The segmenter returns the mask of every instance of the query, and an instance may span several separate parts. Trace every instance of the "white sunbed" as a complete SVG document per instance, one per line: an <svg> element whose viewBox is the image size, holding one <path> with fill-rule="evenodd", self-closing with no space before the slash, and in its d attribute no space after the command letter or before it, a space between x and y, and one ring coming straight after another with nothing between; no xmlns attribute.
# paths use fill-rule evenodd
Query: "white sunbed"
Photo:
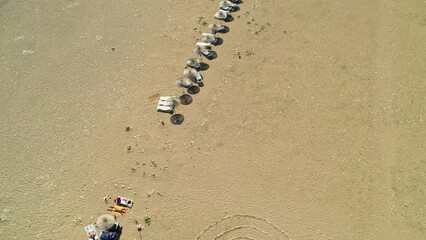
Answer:
<svg viewBox="0 0 426 240"><path fill-rule="evenodd" d="M215 35L214 34L206 33L202 33L202 36L206 36L215 37Z"/></svg>
<svg viewBox="0 0 426 240"><path fill-rule="evenodd" d="M172 113L173 113L175 105L174 104L174 98L170 96L161 96L157 106L157 112Z"/></svg>
<svg viewBox="0 0 426 240"><path fill-rule="evenodd" d="M197 42L196 45L199 46L204 47L211 46L211 44L209 43L201 42Z"/></svg>

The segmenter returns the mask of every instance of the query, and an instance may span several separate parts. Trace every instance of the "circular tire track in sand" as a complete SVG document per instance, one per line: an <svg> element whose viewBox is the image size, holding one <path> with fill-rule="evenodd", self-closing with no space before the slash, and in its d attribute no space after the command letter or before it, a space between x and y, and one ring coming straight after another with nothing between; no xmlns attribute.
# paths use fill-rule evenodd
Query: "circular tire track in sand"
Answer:
<svg viewBox="0 0 426 240"><path fill-rule="evenodd" d="M285 232L281 230L269 221L263 218L250 215L234 215L232 216L226 217L206 228L197 238L197 240L234 240L238 239L261 240L290 240L290 238Z"/></svg>

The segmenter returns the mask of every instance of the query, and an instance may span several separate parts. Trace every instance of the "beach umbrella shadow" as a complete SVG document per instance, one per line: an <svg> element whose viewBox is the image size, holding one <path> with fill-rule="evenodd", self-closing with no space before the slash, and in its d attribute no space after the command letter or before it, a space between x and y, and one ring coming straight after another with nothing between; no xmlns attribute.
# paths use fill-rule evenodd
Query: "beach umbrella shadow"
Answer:
<svg viewBox="0 0 426 240"><path fill-rule="evenodd" d="M210 55L208 56L204 56L209 60L213 60L217 58L217 53L214 51L210 51Z"/></svg>
<svg viewBox="0 0 426 240"><path fill-rule="evenodd" d="M223 28L217 32L221 33L228 33L230 30L231 29L227 26L223 26Z"/></svg>
<svg viewBox="0 0 426 240"><path fill-rule="evenodd" d="M209 64L205 63L200 63L199 67L196 69L200 71L205 71L209 69Z"/></svg>
<svg viewBox="0 0 426 240"><path fill-rule="evenodd" d="M188 105L192 103L193 99L191 95L187 94L183 94L183 95L179 97L180 101L181 104L184 105Z"/></svg>
<svg viewBox="0 0 426 240"><path fill-rule="evenodd" d="M238 6L236 6L232 8L231 12L236 12L240 10L240 7Z"/></svg>
<svg viewBox="0 0 426 240"><path fill-rule="evenodd" d="M235 18L231 15L229 15L222 21L227 22L232 22L234 19Z"/></svg>
<svg viewBox="0 0 426 240"><path fill-rule="evenodd" d="M217 40L213 43L211 43L215 46L222 45L223 43L223 39L219 37L214 38Z"/></svg>
<svg viewBox="0 0 426 240"><path fill-rule="evenodd" d="M189 87L187 91L189 94L193 94L194 95L199 93L200 91L200 87L196 86L193 86Z"/></svg>
<svg viewBox="0 0 426 240"><path fill-rule="evenodd" d="M181 125L184 121L184 116L181 114L175 114L171 116L170 119L171 123L174 125Z"/></svg>

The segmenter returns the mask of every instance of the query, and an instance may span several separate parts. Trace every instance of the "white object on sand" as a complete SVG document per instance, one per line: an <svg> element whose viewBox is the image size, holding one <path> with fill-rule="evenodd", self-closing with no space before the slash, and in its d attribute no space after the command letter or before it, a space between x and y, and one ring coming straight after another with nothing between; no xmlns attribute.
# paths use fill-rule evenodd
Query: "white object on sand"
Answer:
<svg viewBox="0 0 426 240"><path fill-rule="evenodd" d="M177 105L177 100L176 102L175 97L167 96L161 96L157 106L157 112L161 112L173 114L174 109Z"/></svg>
<svg viewBox="0 0 426 240"><path fill-rule="evenodd" d="M189 88L193 86L193 82L189 79L185 78L178 78L176 81L176 86L184 88Z"/></svg>
<svg viewBox="0 0 426 240"><path fill-rule="evenodd" d="M207 36L216 37L212 34L208 33L202 33L202 36Z"/></svg>
<svg viewBox="0 0 426 240"><path fill-rule="evenodd" d="M236 4L231 2L231 1L224 0L220 2L219 7L222 9L227 11L232 10L238 5Z"/></svg>
<svg viewBox="0 0 426 240"><path fill-rule="evenodd" d="M220 9L219 11L215 13L214 17L220 20L224 20L228 17L228 13L230 12Z"/></svg>
<svg viewBox="0 0 426 240"><path fill-rule="evenodd" d="M225 27L225 26L217 24L211 24L210 26L209 24L209 28L213 33L220 32L224 32L226 28Z"/></svg>
<svg viewBox="0 0 426 240"><path fill-rule="evenodd" d="M198 42L197 41L196 46L206 47L207 46L211 46L211 44L210 43L202 42Z"/></svg>
<svg viewBox="0 0 426 240"><path fill-rule="evenodd" d="M196 82L199 86L203 86L203 79L200 73L196 70L191 68L188 68L184 70L183 74L185 77L190 79Z"/></svg>
<svg viewBox="0 0 426 240"><path fill-rule="evenodd" d="M188 67L195 68L199 68L201 65L201 61L199 59L193 58L191 58L187 60L186 64Z"/></svg>
<svg viewBox="0 0 426 240"><path fill-rule="evenodd" d="M94 225L92 224L85 226L84 229L86 233L86 236L90 238L88 239L95 239L93 240L99 239L98 232L97 234L96 229ZM93 232L95 234L94 238L91 238L90 235Z"/></svg>
<svg viewBox="0 0 426 240"><path fill-rule="evenodd" d="M217 42L217 40L213 34L206 34L208 35L203 34L203 36L201 40L202 42L212 44L216 44Z"/></svg>
<svg viewBox="0 0 426 240"><path fill-rule="evenodd" d="M209 59L211 59L213 56L212 52L210 52L207 48L203 46L198 46L198 44L194 50L194 54L195 53L199 55L202 55Z"/></svg>

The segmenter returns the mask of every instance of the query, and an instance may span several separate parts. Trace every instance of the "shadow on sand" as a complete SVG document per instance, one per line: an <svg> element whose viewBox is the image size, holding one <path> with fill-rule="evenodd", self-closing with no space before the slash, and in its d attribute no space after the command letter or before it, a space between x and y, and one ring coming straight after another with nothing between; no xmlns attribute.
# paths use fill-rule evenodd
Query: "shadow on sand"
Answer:
<svg viewBox="0 0 426 240"><path fill-rule="evenodd" d="M226 26L224 26L219 30L215 31L213 30L212 32L213 34L220 33L224 34L229 32L230 30L230 28Z"/></svg>
<svg viewBox="0 0 426 240"><path fill-rule="evenodd" d="M180 103L183 105L188 105L192 103L193 101L193 99L191 95L187 94L183 94L183 95L179 97Z"/></svg>
<svg viewBox="0 0 426 240"><path fill-rule="evenodd" d="M199 93L200 91L200 87L196 86L190 86L192 87L188 88L187 92L190 94L193 94L194 95Z"/></svg>
<svg viewBox="0 0 426 240"><path fill-rule="evenodd" d="M181 125L184 121L184 116L181 114L175 114L171 116L170 119L171 123L175 125Z"/></svg>
<svg viewBox="0 0 426 240"><path fill-rule="evenodd" d="M212 60L217 58L217 53L214 51L209 51L209 55L204 55L204 54L202 55L208 59L208 60Z"/></svg>
<svg viewBox="0 0 426 240"><path fill-rule="evenodd" d="M196 70L201 71L205 71L209 69L209 64L205 63L200 63L200 65L197 69L196 67Z"/></svg>
<svg viewBox="0 0 426 240"><path fill-rule="evenodd" d="M229 15L222 21L227 22L232 22L234 19L234 17L230 15Z"/></svg>
<svg viewBox="0 0 426 240"><path fill-rule="evenodd" d="M215 43L211 43L215 46L222 45L223 43L223 39L219 37L214 38L217 39L213 42Z"/></svg>

